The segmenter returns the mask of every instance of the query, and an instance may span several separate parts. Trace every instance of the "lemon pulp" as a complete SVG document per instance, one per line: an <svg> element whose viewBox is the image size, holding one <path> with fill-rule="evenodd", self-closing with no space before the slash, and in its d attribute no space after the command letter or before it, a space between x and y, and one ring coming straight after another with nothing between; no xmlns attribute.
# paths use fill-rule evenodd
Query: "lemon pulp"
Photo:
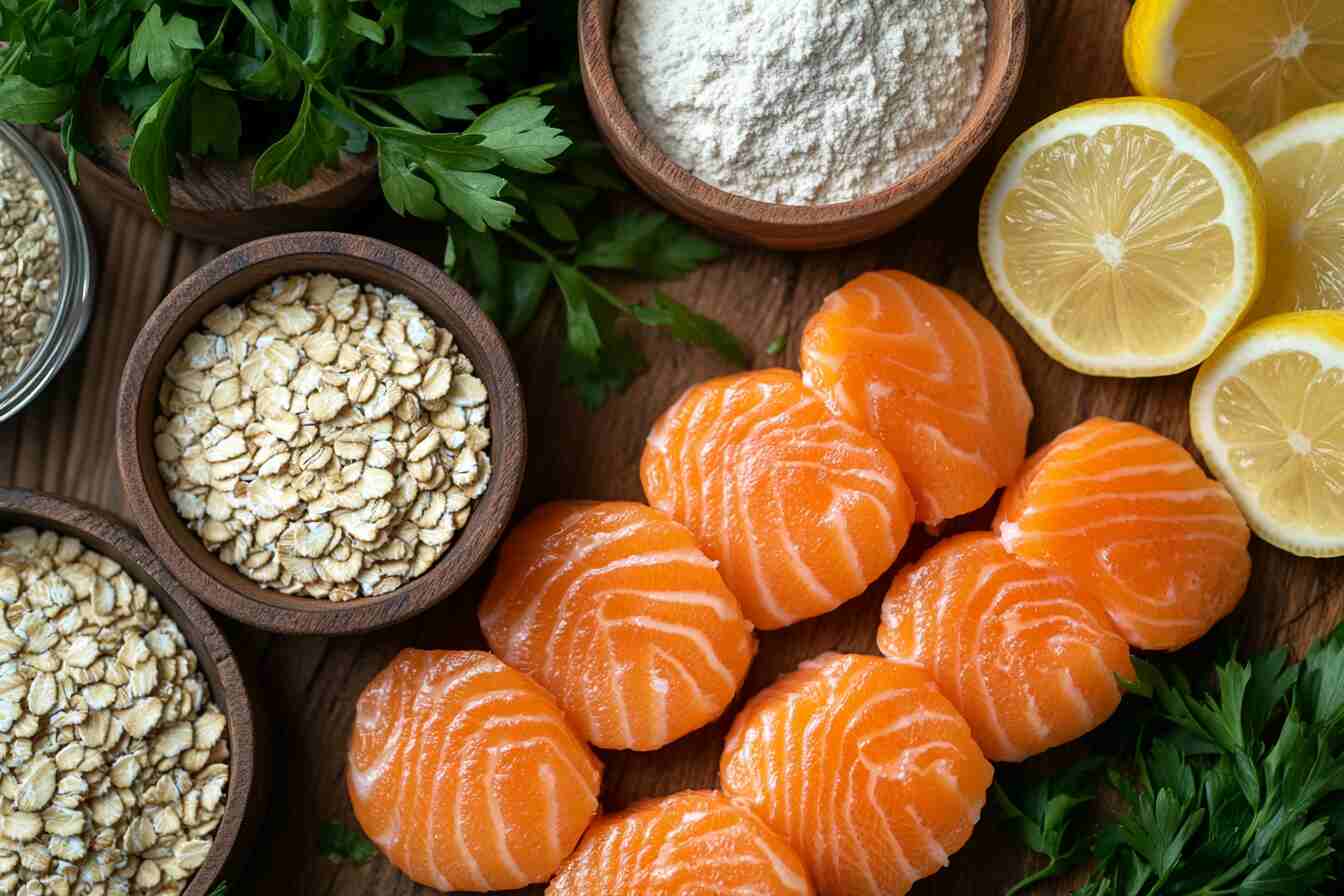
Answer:
<svg viewBox="0 0 1344 896"><path fill-rule="evenodd" d="M1344 5L1335 0L1139 0L1126 33L1126 56L1132 79L1142 93L1175 97L1196 103L1228 124L1244 140L1306 109L1344 98Z"/></svg>
<svg viewBox="0 0 1344 896"><path fill-rule="evenodd" d="M1262 295L1252 314L1256 317L1283 312L1324 308L1344 309L1344 103L1302 115L1252 143L1249 148L1259 164L1266 190L1271 232L1268 275Z"/></svg>
<svg viewBox="0 0 1344 896"><path fill-rule="evenodd" d="M1189 104L1142 98L1091 102L1059 113L1026 133L1009 151L992 180L982 208L981 245L987 271L998 295L1046 352L1077 371L1122 376L1157 375L1185 370L1203 360L1244 313L1263 275L1263 202L1254 165L1225 127Z"/></svg>
<svg viewBox="0 0 1344 896"><path fill-rule="evenodd" d="M1192 426L1201 450L1242 506L1256 532L1271 542L1299 554L1324 556L1344 553L1344 312L1318 311L1270 317L1233 337L1201 371L1192 396Z"/></svg>
<svg viewBox="0 0 1344 896"><path fill-rule="evenodd" d="M1323 367L1320 361L1308 353L1288 351L1258 359L1221 385L1215 398L1218 437L1228 446L1230 461L1247 488L1255 492L1263 512L1280 525L1300 527L1318 534L1344 531L1344 369Z"/></svg>
<svg viewBox="0 0 1344 896"><path fill-rule="evenodd" d="M1205 304L1228 292L1235 274L1233 239L1222 218L1225 209L1221 188L1205 164L1178 152L1169 137L1151 128L1124 125L1103 128L1093 137L1074 135L1035 153L1024 167L1021 183L1004 202L1005 271L1012 287L1035 314L1051 320L1056 333L1083 354L1144 356L1173 354L1198 337L1208 323Z"/></svg>

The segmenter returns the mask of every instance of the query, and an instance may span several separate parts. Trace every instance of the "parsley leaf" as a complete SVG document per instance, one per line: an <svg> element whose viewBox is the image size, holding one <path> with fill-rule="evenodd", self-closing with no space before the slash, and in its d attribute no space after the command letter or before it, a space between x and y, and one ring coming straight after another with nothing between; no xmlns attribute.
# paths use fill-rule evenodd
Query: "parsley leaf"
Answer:
<svg viewBox="0 0 1344 896"><path fill-rule="evenodd" d="M700 265L720 257L725 253L721 247L701 236L687 225L662 213L626 213L595 227L579 247L577 263L582 266L622 271L654 278L666 278L683 275L694 270Z"/></svg>
<svg viewBox="0 0 1344 896"><path fill-rule="evenodd" d="M0 78L0 117L13 122L27 124L42 124L54 122L72 106L76 92L71 85L63 84L48 87L35 84L21 75L8 75Z"/></svg>
<svg viewBox="0 0 1344 896"><path fill-rule="evenodd" d="M179 105L183 94L191 85L193 77L189 72L174 80L163 93L141 116L134 135L129 160L129 171L132 178L145 192L151 211L160 222L167 221L170 204L170 178L175 162L173 143L169 136L179 112Z"/></svg>
<svg viewBox="0 0 1344 896"><path fill-rule="evenodd" d="M1244 661L1233 659L1218 665L1208 681L1191 681L1174 663L1161 667L1136 661L1139 678L1129 688L1152 701L1152 727L1141 735L1133 761L1113 757L1108 778L1123 807L1106 818L1090 839L1097 864L1077 896L1135 896L1237 894L1241 896L1324 896L1341 867L1340 854L1344 844L1344 766L1338 761L1344 742L1340 721L1344 702L1344 625L1316 644L1300 664L1290 664L1284 649L1270 650ZM1062 847L1041 827L1018 827L1029 847L1050 857ZM1029 787L1048 793L1053 782L1035 781ZM1088 840L1082 837L1064 851L1075 851Z"/></svg>
<svg viewBox="0 0 1344 896"><path fill-rule="evenodd" d="M520 6L520 0L449 0L455 5L473 16L483 17L504 12L508 10L515 9Z"/></svg>
<svg viewBox="0 0 1344 896"><path fill-rule="evenodd" d="M1011 823L1032 851L1043 854L1049 861L1044 868L1027 876L1006 892L1005 896L1011 896L1040 882L1064 873L1087 858L1085 844L1080 841L1066 844L1066 838L1079 810L1095 798L1095 779L1105 762L1099 757L1079 762L1061 774L1033 779L1025 775L1000 777L993 786L996 800Z"/></svg>
<svg viewBox="0 0 1344 896"><path fill-rule="evenodd" d="M659 291L655 291L651 305L634 305L629 309L633 317L646 326L664 328L678 340L687 344L709 347L729 361L744 367L748 364L747 352L733 334L720 323L696 313Z"/></svg>
<svg viewBox="0 0 1344 896"><path fill-rule="evenodd" d="M202 78L195 86L192 95L191 118L191 152L199 156L211 155L225 159L238 159L242 129L241 113L236 99L228 93L206 84Z"/></svg>
<svg viewBox="0 0 1344 896"><path fill-rule="evenodd" d="M472 228L480 232L488 228L499 230L505 229L514 221L515 211L513 206L498 199L508 182L497 175L481 172L456 170L432 158L422 163L423 168L435 185L440 201L448 208L459 216Z"/></svg>
<svg viewBox="0 0 1344 896"><path fill-rule="evenodd" d="M136 31L131 43L128 62L130 77L137 78L147 67L151 76L156 82L176 78L189 68L188 50L204 50L197 21L175 12L165 24L161 10L157 2L148 11Z"/></svg>
<svg viewBox="0 0 1344 896"><path fill-rule="evenodd" d="M320 827L318 841L318 853L327 859L337 862L347 861L357 865L365 864L377 855L377 849L371 841L360 832L355 831L336 821L326 821Z"/></svg>
<svg viewBox="0 0 1344 896"><path fill-rule="evenodd" d="M295 123L288 133L264 152L257 160L253 179L255 188L260 189L279 181L295 189L307 182L319 165L335 165L346 138L344 131L318 112L313 106L312 97L313 90L311 86L305 89L304 98Z"/></svg>
<svg viewBox="0 0 1344 896"><path fill-rule="evenodd" d="M466 129L465 133L483 135L483 145L498 152L505 163L520 170L543 174L554 172L556 168L548 161L562 153L571 145L571 141L559 129L546 124L553 107L544 105L534 96L519 96L486 110Z"/></svg>
<svg viewBox="0 0 1344 896"><path fill-rule="evenodd" d="M447 212L436 199L434 186L418 174L410 155L393 147L383 147L380 152L379 165L380 180L385 197L389 204L398 214L405 215L409 214L427 220L435 221L445 219Z"/></svg>
<svg viewBox="0 0 1344 896"><path fill-rule="evenodd" d="M443 119L472 120L476 114L470 107L485 104L487 99L478 80L467 75L451 74L417 81L384 92L392 96L425 128L439 127Z"/></svg>

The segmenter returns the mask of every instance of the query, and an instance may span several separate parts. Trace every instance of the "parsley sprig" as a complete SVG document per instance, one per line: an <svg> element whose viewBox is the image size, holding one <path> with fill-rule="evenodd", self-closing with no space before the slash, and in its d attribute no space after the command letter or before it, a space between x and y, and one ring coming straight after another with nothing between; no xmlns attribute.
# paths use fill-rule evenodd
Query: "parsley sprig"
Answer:
<svg viewBox="0 0 1344 896"><path fill-rule="evenodd" d="M1068 870L1090 854L1097 863L1076 896L1298 896L1334 892L1344 840L1344 730L1344 625L1315 645L1301 663L1289 664L1286 650L1276 649L1242 662L1232 659L1218 666L1213 682L1197 685L1176 667L1162 668L1140 661L1131 690L1153 701L1132 757L1115 757L1106 777L1124 805L1089 835L1077 824L1083 808L1095 795L1096 761L1058 777L1030 779L1001 792L1000 799L1030 848L1049 859L1048 867L1019 883L1020 889Z"/></svg>
<svg viewBox="0 0 1344 896"><path fill-rule="evenodd" d="M737 363L745 353L731 333L659 292L646 304L625 304L585 272L614 271L654 278L680 276L721 255L722 250L680 223L650 212L613 212L612 200L627 189L592 130L576 76L575 0L84 0L72 6L56 0L0 0L0 118L59 128L74 179L76 154L88 151L80 93L94 84L102 101L121 104L134 123L128 168L156 216L167 221L171 211L170 180L183 153L230 160L255 153L254 184L301 186L344 153L376 148L383 196L395 212L446 226L445 266L474 290L502 327L515 336L532 321L549 286L563 296L566 319L565 377L591 406L627 385L646 363L620 321L661 328L681 341L710 347Z"/></svg>
<svg viewBox="0 0 1344 896"><path fill-rule="evenodd" d="M339 821L329 820L323 822L319 830L317 847L320 855L334 862L364 865L377 855L377 848L362 832L349 828Z"/></svg>

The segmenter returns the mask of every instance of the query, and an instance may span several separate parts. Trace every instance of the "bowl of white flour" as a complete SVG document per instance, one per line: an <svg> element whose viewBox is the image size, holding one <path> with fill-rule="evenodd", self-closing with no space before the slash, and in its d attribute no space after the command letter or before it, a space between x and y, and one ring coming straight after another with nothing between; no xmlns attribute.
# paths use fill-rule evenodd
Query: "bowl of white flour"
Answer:
<svg viewBox="0 0 1344 896"><path fill-rule="evenodd" d="M1020 80L1027 44L1026 0L665 0L580 0L581 70L593 115L619 164L650 196L670 210L726 237L775 248L806 250L848 245L894 229L928 206L967 167L1000 122Z"/></svg>

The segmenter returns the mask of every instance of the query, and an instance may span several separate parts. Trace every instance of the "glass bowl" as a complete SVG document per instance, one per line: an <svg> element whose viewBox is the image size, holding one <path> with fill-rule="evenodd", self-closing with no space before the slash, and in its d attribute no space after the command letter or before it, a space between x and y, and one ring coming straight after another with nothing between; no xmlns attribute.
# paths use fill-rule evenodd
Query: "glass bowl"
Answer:
<svg viewBox="0 0 1344 896"><path fill-rule="evenodd" d="M0 389L0 422L12 417L36 397L66 362L82 338L89 324L93 305L95 266L94 251L84 219L75 196L66 179L51 161L26 137L10 124L0 123L0 138L32 171L49 196L61 243L61 283L50 326L40 346L14 380Z"/></svg>

